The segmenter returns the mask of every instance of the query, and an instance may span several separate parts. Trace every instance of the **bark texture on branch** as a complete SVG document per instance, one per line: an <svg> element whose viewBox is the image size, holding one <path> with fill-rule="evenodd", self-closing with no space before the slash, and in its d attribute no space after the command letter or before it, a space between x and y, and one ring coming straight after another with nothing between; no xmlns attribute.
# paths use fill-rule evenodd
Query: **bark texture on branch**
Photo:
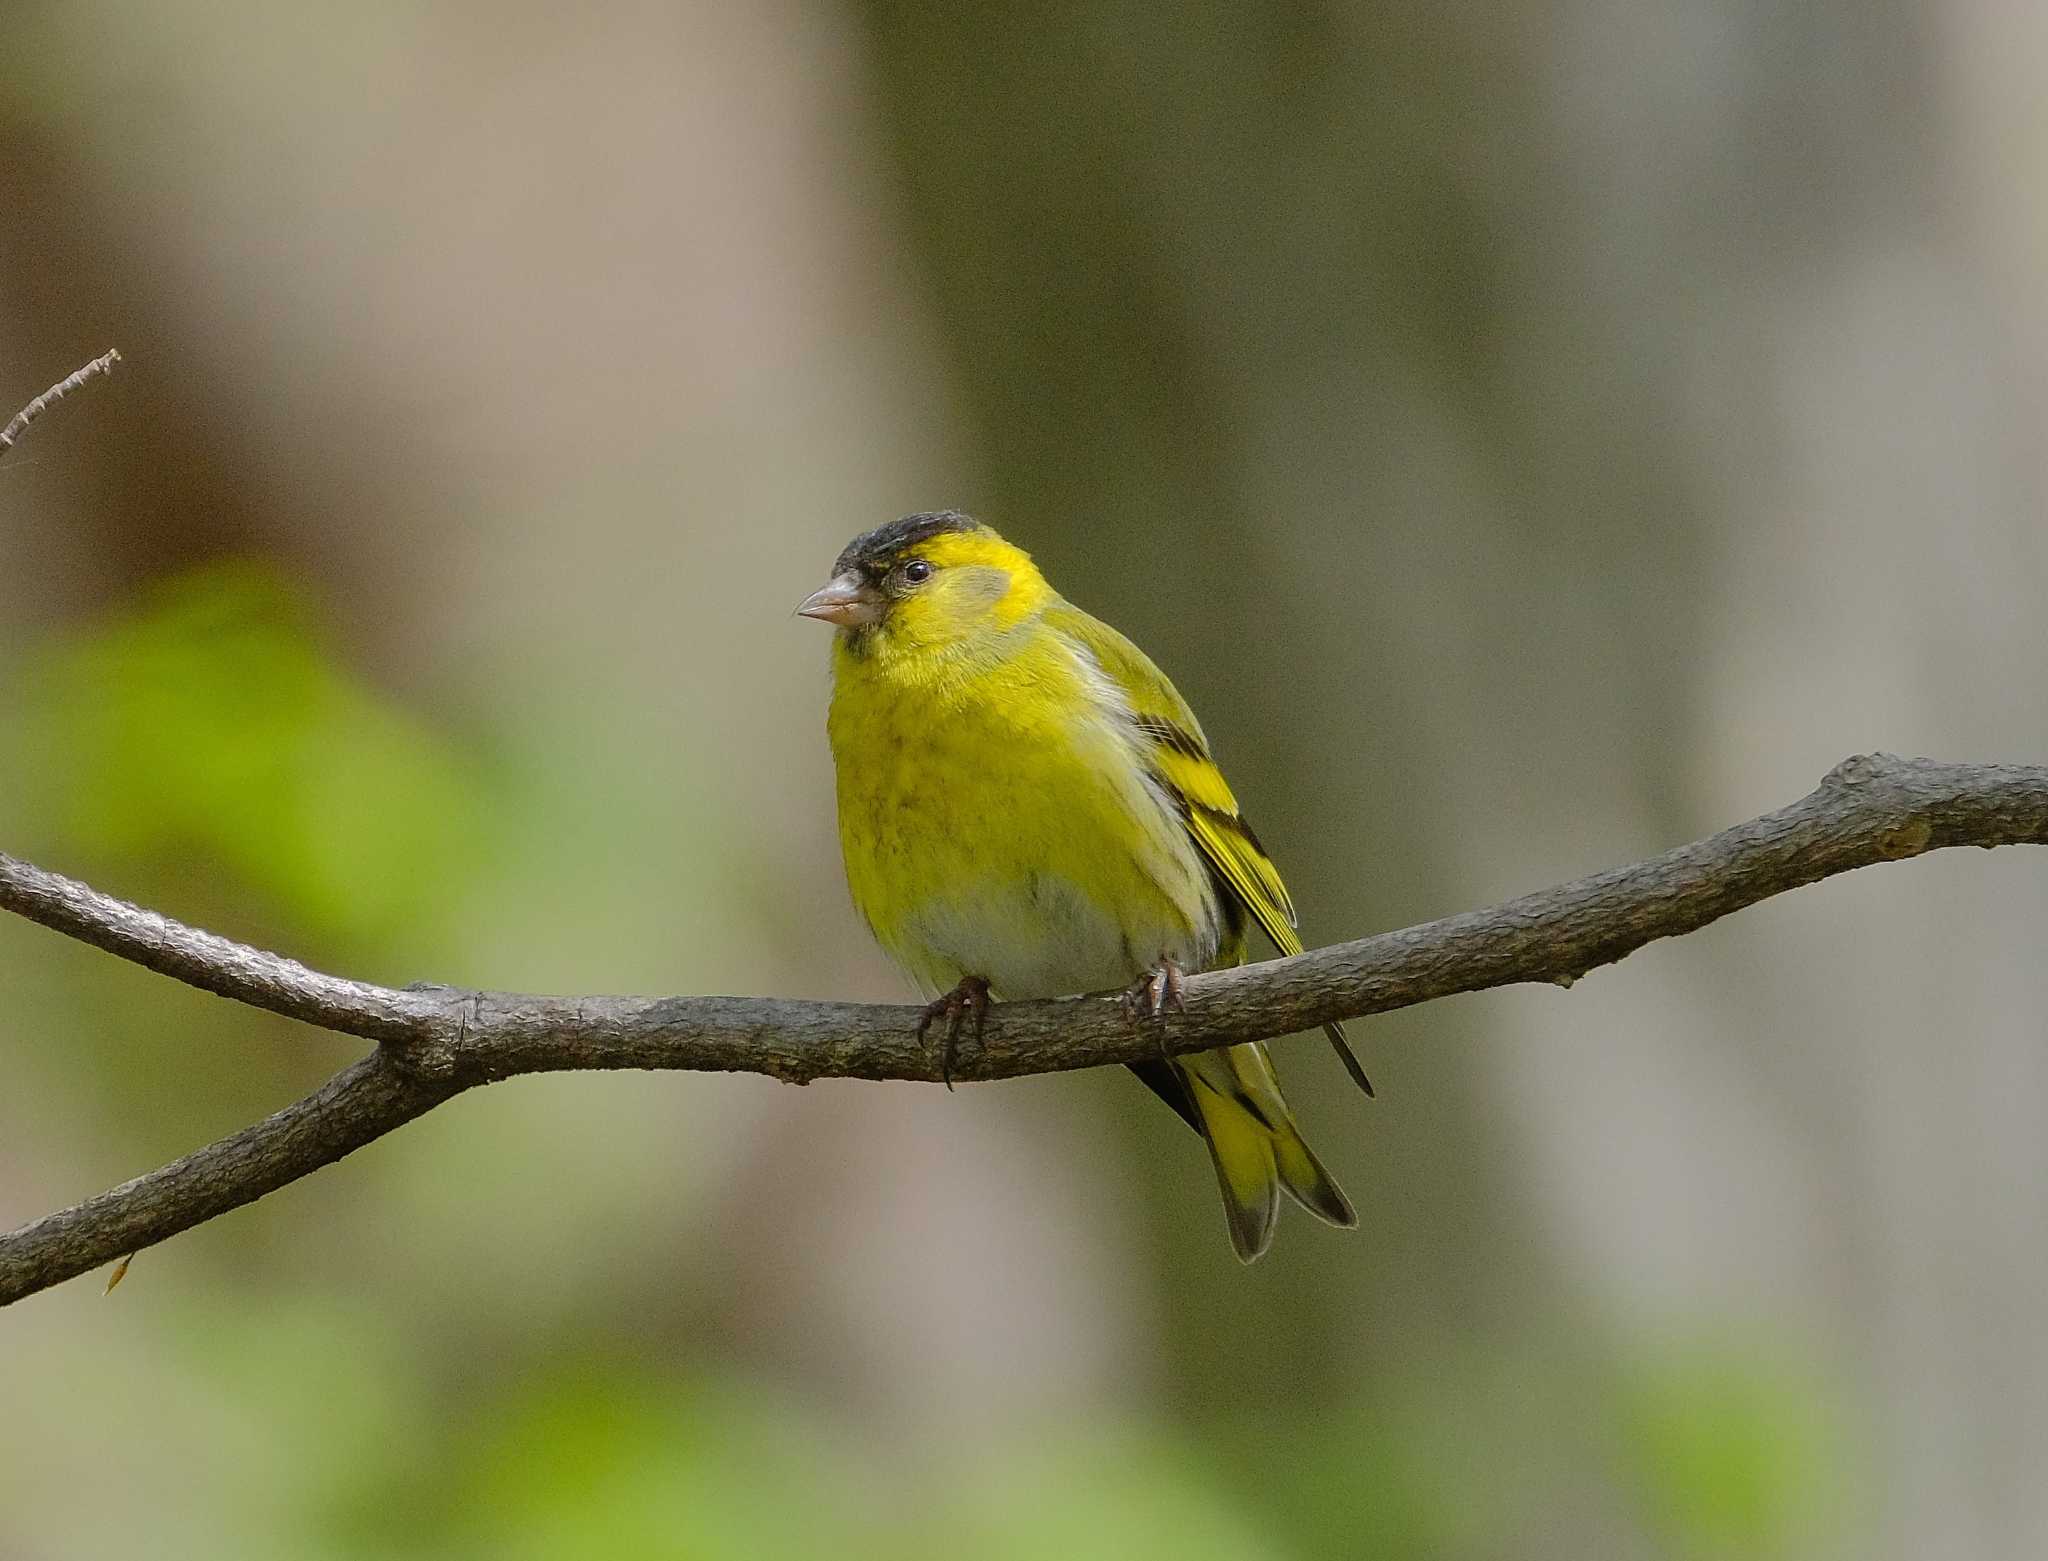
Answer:
<svg viewBox="0 0 2048 1561"><path fill-rule="evenodd" d="M0 1304L6 1304L188 1229L329 1164L471 1087L522 1073L620 1068L758 1072L800 1084L821 1077L937 1081L940 1061L916 1042L917 1007L723 997L550 997L433 987L396 990L321 974L288 959L192 928L0 854L0 907L206 991L379 1045L303 1101L181 1160L0 1237ZM1271 962L1189 977L1185 1008L1139 1030L1115 995L996 1005L981 1048L968 1043L953 1069L956 1080L987 1080L1105 1065L1283 1035L1461 993L1529 981L1564 985L1657 939L1685 934L1755 902L1832 875L1945 847L2048 843L2048 767L1948 763L1878 754L1847 759L1799 802L1644 861L1607 870L1501 904Z"/></svg>
<svg viewBox="0 0 2048 1561"><path fill-rule="evenodd" d="M35 420L51 406L96 378L111 372L112 368L122 360L118 350L110 348L107 352L83 366L35 398L14 415L0 431L0 454L4 454L17 442Z"/></svg>

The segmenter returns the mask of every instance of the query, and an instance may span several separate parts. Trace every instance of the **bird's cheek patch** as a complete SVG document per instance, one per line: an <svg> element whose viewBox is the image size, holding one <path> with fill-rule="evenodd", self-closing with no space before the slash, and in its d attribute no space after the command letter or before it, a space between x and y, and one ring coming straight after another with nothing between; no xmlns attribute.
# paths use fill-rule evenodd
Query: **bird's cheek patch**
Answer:
<svg viewBox="0 0 2048 1561"><path fill-rule="evenodd" d="M949 572L949 594L963 610L983 610L1001 604L1010 592L1011 577L1007 570L988 565L961 566Z"/></svg>

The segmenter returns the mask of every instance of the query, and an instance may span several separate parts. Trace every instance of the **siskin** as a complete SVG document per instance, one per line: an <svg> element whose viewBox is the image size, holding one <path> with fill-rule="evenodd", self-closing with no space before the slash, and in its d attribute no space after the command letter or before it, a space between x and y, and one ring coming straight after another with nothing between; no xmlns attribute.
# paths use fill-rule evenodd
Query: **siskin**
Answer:
<svg viewBox="0 0 2048 1561"><path fill-rule="evenodd" d="M882 947L930 997L925 1023L947 1019L947 1058L966 1014L979 1026L990 998L1044 998L1128 986L1143 1013L1178 1002L1180 974L1242 963L1251 923L1285 954L1300 952L1292 906L1277 870L1242 817L1193 713L1166 677L1126 637L1058 596L1024 552L966 514L913 514L854 539L834 562L832 579L797 611L836 626L829 733L836 770L840 836L852 898ZM1131 1065L1140 1078L1205 1139L1215 1165L1235 1253L1248 1263L1269 1247L1282 1191L1329 1224L1355 1227L1353 1207L1302 1138L1261 1043ZM1338 1025L1326 1031L1358 1085L1372 1092Z"/></svg>

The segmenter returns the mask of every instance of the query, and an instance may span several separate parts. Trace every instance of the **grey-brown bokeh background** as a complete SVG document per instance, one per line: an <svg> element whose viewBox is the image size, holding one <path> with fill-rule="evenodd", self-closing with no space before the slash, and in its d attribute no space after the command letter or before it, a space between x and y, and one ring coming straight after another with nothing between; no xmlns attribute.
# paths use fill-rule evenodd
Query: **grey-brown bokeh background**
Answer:
<svg viewBox="0 0 2048 1561"><path fill-rule="evenodd" d="M2041 435L2048 324L2042 9L1923 0L1297 8L1076 3L1030 18L886 4L334 5L26 0L0 28L0 411L114 343L130 360L0 462L0 845L185 917L356 975L554 989L902 996L845 903L830 815L823 634L787 616L848 534L905 510L955 502L988 515L1175 674L1292 880L1312 942L1414 921L1640 855L1790 799L1859 748L2033 760L2048 738ZM1236 1267L1195 1144L1120 1075L960 1091L671 1076L524 1079L463 1100L311 1181L145 1255L112 1299L80 1281L0 1316L0 1552L12 1556L2016 1556L2048 1546L2047 869L2010 852L1893 866L1780 900L1580 984L1441 1004L1360 1027L1382 1100L1356 1100L1319 1045L1285 1045L1292 1094L1365 1220L1356 1238L1288 1219L1268 1263ZM346 1043L226 1007L19 924L0 925L0 1224L67 1203L277 1107L351 1055Z"/></svg>

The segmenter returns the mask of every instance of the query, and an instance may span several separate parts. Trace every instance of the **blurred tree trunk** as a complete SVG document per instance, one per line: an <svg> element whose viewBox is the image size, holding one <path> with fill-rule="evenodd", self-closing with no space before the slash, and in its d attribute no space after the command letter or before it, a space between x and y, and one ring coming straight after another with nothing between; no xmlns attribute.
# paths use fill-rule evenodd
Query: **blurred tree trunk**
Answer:
<svg viewBox="0 0 2048 1561"><path fill-rule="evenodd" d="M2038 423L2013 416L1993 317L1971 308L1971 243L1945 225L1940 73L1920 7L1837 2L1817 7L1305 8L1061 6L1021 16L876 2L865 9L897 164L989 480L968 498L1039 548L1059 585L1134 633L1182 681L1299 892L1311 941L1438 913L1732 821L1862 746L2021 757L2043 738L2041 566ZM1270 1298L1188 1260L1182 1345L1230 1318L1239 1344L1193 1393L1252 1391L1271 1369L1349 1358L1369 1385L1388 1357L1446 1349L1476 1325L1542 1333L1559 1294L1605 1293L1626 1355L1652 1326L1739 1331L1783 1302L1784 1348L1832 1381L1873 1374L1882 1488L1869 1539L1894 1555L2017 1553L2048 1537L2048 1505L2024 1471L2048 1461L2048 1349L2025 1319L2048 1301L2048 1190L2031 1121L2045 1080L2034 1026L2048 982L2024 948L2043 898L2029 863L2003 873L1832 891L1557 995L1520 995L1365 1027L1383 1102L1361 1121L1346 1102L1312 1112L1367 1216L1313 1343L1255 1320ZM1967 1001L1914 953L1962 937L1981 950ZM1996 1078L2022 1090L2028 1108L1994 1133ZM1969 1062L1928 1072L1939 1033Z"/></svg>

